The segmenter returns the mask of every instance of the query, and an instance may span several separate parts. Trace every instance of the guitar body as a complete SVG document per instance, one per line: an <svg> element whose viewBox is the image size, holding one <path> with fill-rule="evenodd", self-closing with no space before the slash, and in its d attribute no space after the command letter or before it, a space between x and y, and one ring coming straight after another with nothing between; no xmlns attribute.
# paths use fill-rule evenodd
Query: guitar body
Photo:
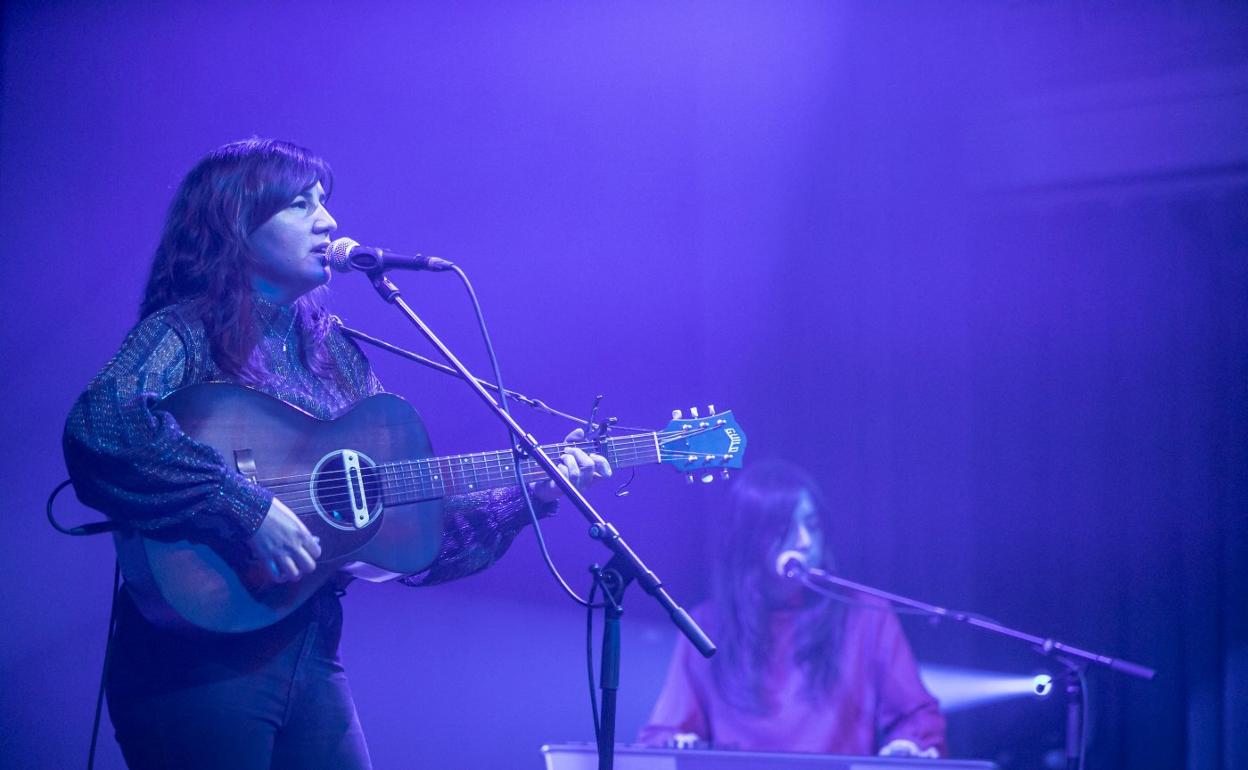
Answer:
<svg viewBox="0 0 1248 770"><path fill-rule="evenodd" d="M217 450L229 465L266 488L291 509L320 542L322 554L313 573L291 583L274 584L266 566L252 560L245 542L220 543L186 533L120 531L114 534L118 557L130 593L146 618L160 626L237 634L266 627L289 615L343 569L368 580L387 580L424 569L436 558L443 531L442 502L443 497L517 484L517 472L527 483L547 478L531 458L517 463L511 449L433 458L427 433L416 411L398 396L382 394L369 397L335 420L322 420L257 390L234 384L206 383L185 387L164 398L158 407L172 414L188 436ZM663 431L588 439L577 444L586 451L600 452L617 468L661 462L710 482L712 469L740 468L747 440L729 411L717 414L710 408L707 417L674 418ZM541 447L547 457L557 457L569 443Z"/></svg>
<svg viewBox="0 0 1248 770"><path fill-rule="evenodd" d="M368 398L337 419L323 421L277 399L244 386L210 383L180 389L161 402L189 436L216 449L229 464L274 492L320 540L322 555L314 572L292 583L273 584L263 567L218 543L191 539L161 539L154 533L124 532L115 536L119 560L132 595L144 615L157 625L233 633L260 629L286 617L344 567L362 561L388 577L416 572L428 566L436 556L442 533L442 507L440 497L396 504L382 502L387 476L369 469L384 463L428 457L432 453L427 433L416 411L400 397L386 393ZM343 450L359 455L357 476ZM347 494L347 478L359 478L355 493Z"/></svg>

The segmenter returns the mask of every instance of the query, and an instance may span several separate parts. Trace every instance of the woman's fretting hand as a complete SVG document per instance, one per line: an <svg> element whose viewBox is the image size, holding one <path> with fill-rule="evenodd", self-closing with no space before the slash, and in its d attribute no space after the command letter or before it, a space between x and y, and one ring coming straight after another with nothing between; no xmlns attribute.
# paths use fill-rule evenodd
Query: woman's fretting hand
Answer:
<svg viewBox="0 0 1248 770"><path fill-rule="evenodd" d="M610 477L613 469L603 455L595 453L588 453L577 447L566 447L554 464L561 474L579 489L586 489L595 479ZM560 496L562 492L553 481L548 480L543 482L534 482L532 489L535 497L544 502L548 502ZM577 428L567 435L565 443L581 442L586 438L583 428Z"/></svg>

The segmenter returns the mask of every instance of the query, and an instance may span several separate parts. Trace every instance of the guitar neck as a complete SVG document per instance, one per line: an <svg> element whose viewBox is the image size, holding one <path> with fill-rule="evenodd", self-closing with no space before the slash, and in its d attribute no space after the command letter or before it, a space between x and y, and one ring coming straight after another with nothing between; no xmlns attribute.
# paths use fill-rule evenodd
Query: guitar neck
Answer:
<svg viewBox="0 0 1248 770"><path fill-rule="evenodd" d="M384 499L387 504L398 505L495 488L516 485L515 456L511 450L494 451L387 463L377 466L385 485ZM607 438L602 442L569 442L541 446L543 453L554 460L569 446L579 447L587 452L600 452L616 469L663 462L658 432ZM545 479L545 473L534 460L526 459L519 464L525 483Z"/></svg>

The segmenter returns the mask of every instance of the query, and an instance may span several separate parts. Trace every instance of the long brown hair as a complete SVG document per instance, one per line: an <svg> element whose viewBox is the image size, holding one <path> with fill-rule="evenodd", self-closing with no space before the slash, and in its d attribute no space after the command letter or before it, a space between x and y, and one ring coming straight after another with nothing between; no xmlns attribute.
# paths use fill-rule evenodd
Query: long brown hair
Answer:
<svg viewBox="0 0 1248 770"><path fill-rule="evenodd" d="M270 376L254 352L261 336L251 282L252 256L246 240L261 225L303 191L320 181L328 198L334 182L328 163L302 147L281 140L253 138L226 144L203 157L182 180L171 202L140 308L141 318L174 304L186 302L204 325L213 359L221 370L246 382L261 383ZM325 288L321 287L296 299L297 324L304 339L305 363L323 377L333 372L324 341L331 321L324 306Z"/></svg>
<svg viewBox="0 0 1248 770"><path fill-rule="evenodd" d="M755 462L741 474L731 490L728 520L717 532L712 583L712 604L718 628L719 653L712 660L712 673L718 691L729 703L747 712L766 714L773 705L762 680L770 666L773 650L771 609L764 600L764 581L772 579L774 552L792 524L794 511L804 494L811 495L824 532L831 532L826 500L814 479L795 465L779 460ZM825 596L813 597L799 612L796 622L793 664L804 673L806 696L817 702L836 679L845 608ZM825 546L824 567L831 570L831 559Z"/></svg>

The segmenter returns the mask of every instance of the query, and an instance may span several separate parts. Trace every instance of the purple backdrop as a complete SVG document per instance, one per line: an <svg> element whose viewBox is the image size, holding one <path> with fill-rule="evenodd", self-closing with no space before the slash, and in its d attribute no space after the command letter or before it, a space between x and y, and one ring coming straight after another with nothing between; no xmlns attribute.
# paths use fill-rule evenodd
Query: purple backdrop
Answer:
<svg viewBox="0 0 1248 770"><path fill-rule="evenodd" d="M64 475L58 440L67 407L132 325L146 268L172 188L200 154L228 140L255 134L293 139L327 156L338 177L330 207L347 236L451 257L471 272L511 386L584 414L597 393L625 424L661 426L670 409L710 403L737 410L756 456L788 456L817 472L841 510L833 547L847 575L1159 667L1154 684L1094 674L1093 760L1101 766L1231 767L1244 753L1248 618L1244 617L1248 409L1248 10L1232 2L1090 5L1072 1L999 3L236 3L7 2L4 9L0 149L0 220L5 236L3 358L9 395L2 460L9 522L0 663L4 765L75 766L84 757L103 646L112 555L106 541L57 536L39 514L47 490ZM583 669L583 615L554 587L527 533L492 571L429 591L362 585L347 598L346 659L377 766L537 767L540 743L591 738ZM723 485L690 487L667 469L641 469L626 499L604 485L592 496L686 604L706 594L703 538L716 523ZM1031 768L1062 739L1057 699L985 707L952 717L953 751ZM383 382L418 405L441 453L501 447L505 437L460 386L374 354ZM629 599L620 736L634 735L657 691L674 636L640 592ZM1045 667L1029 652L961 630L907 626L923 660L1020 673ZM446 276L404 276L408 297L479 374L487 369L463 291ZM335 307L351 324L400 340L407 333L359 279L335 278ZM567 509L546 528L557 561L579 586L599 552ZM567 429L551 418L521 414L534 433L551 440ZM122 766L106 725L100 768ZM67 501L64 516L91 515Z"/></svg>

